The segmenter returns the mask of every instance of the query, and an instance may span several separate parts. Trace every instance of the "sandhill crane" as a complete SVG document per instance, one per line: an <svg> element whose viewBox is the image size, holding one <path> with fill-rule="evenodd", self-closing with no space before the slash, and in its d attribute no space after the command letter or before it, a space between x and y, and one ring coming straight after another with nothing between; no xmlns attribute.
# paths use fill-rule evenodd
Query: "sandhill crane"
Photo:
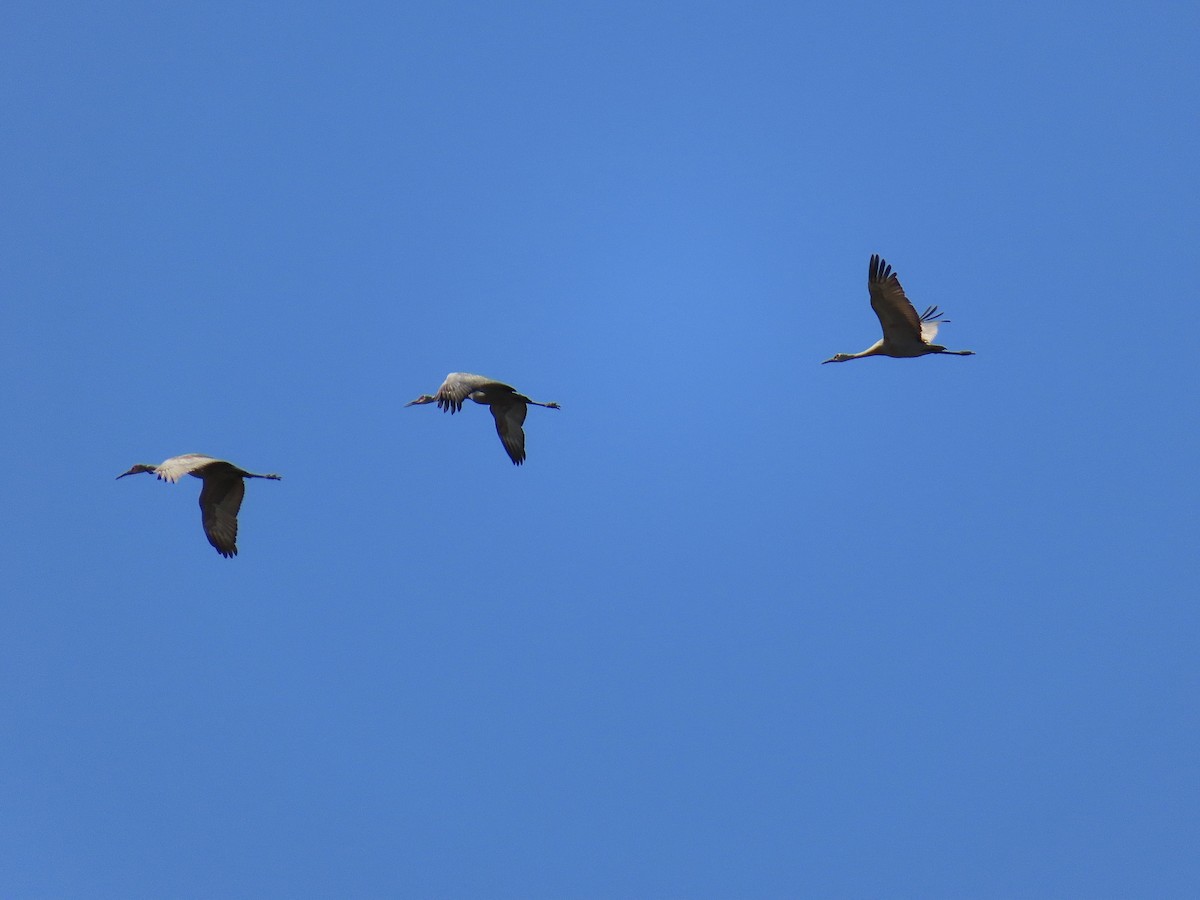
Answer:
<svg viewBox="0 0 1200 900"><path fill-rule="evenodd" d="M555 402L545 403L533 400L517 392L513 387L479 375L464 373L450 373L434 396L422 395L404 407L434 403L445 412L455 413L461 410L466 399L489 406L495 420L497 433L514 465L521 465L526 457L523 425L527 412L527 405L535 405L553 409L562 408Z"/></svg>
<svg viewBox="0 0 1200 900"><path fill-rule="evenodd" d="M164 460L160 465L137 464L118 476L118 480L128 475L148 472L169 483L177 483L182 476L189 474L202 480L203 484L199 499L204 530L209 542L225 558L236 556L237 517L245 492L244 478L282 479L279 474L257 474L246 471L226 461L199 454L185 454Z"/></svg>
<svg viewBox="0 0 1200 900"><path fill-rule="evenodd" d="M866 350L853 354L839 353L822 363L837 362L879 355L901 358L914 357L930 354L975 355L972 350L949 350L943 346L931 343L936 336L940 324L947 322L935 306L929 306L919 317L890 266L876 254L870 258L868 281L871 305L879 319L883 330L883 338Z"/></svg>

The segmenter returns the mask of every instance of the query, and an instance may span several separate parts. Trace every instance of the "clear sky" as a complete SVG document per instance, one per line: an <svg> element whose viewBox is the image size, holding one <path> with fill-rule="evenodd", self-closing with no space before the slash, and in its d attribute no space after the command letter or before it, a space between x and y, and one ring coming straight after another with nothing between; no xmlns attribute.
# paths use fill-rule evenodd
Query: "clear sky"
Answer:
<svg viewBox="0 0 1200 900"><path fill-rule="evenodd" d="M0 278L4 496L0 638L0 895L7 897L1200 897L1200 594L1196 588L1198 430L1194 311L1200 230L1200 16L1194 3L832 4L765 3L38 3L7 3L0 32ZM891 261L918 308L938 303L952 321L938 339L978 356L818 363L878 339L865 285L870 253ZM285 480L248 484L237 559L221 559L203 538L194 478L173 486L119 472L186 452L208 453ZM401 408L453 371L480 372L563 408L529 410L527 465L509 464L486 409Z"/></svg>

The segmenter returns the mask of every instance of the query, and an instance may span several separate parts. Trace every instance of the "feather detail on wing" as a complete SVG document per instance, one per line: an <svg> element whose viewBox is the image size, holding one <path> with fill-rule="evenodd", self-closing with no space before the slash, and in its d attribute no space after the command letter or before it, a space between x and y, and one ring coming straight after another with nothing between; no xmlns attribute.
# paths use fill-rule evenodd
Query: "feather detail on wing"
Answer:
<svg viewBox="0 0 1200 900"><path fill-rule="evenodd" d="M942 317L944 315L939 311L937 306L930 306L920 315L921 331L921 336L923 341L928 344L932 344L936 337L940 325L950 322Z"/></svg>
<svg viewBox="0 0 1200 900"><path fill-rule="evenodd" d="M496 423L496 430L510 458L515 465L521 465L526 457L523 426L527 413L526 403L517 402L505 405L491 405L490 408Z"/></svg>
<svg viewBox="0 0 1200 900"><path fill-rule="evenodd" d="M505 392L511 394L514 390L509 386L492 380L483 376L466 373L451 373L439 388L435 398L439 409L453 413L461 410L464 402L475 392L482 391L486 393Z"/></svg>
<svg viewBox="0 0 1200 900"><path fill-rule="evenodd" d="M868 284L871 304L880 321L886 341L900 343L922 340L922 326L920 318L906 295L896 275L890 266L876 254L870 260Z"/></svg>
<svg viewBox="0 0 1200 900"><path fill-rule="evenodd" d="M204 530L211 545L225 558L236 556L237 516L244 497L245 485L241 476L232 474L222 477L216 474L205 477L199 500Z"/></svg>
<svg viewBox="0 0 1200 900"><path fill-rule="evenodd" d="M444 411L448 411L453 414L462 409L463 403L471 392L470 388L458 382L446 381L439 389L436 395L437 406Z"/></svg>
<svg viewBox="0 0 1200 900"><path fill-rule="evenodd" d="M155 473L159 479L170 483L177 483L184 475L192 474L213 463L218 462L215 458L201 454L185 454L168 459L156 467Z"/></svg>

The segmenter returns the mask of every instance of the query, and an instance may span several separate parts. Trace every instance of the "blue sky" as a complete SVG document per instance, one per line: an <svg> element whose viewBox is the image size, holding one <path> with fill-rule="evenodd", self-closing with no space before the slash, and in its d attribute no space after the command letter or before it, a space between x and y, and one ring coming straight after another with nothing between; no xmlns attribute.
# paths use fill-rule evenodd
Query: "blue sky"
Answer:
<svg viewBox="0 0 1200 900"><path fill-rule="evenodd" d="M1197 383L1191 350L1200 148L1197 13L1191 4L851 4L821 9L782 3L315 5L15 4L0 31L3 349L6 598L0 606L0 893L7 897L1196 896L1198 826ZM864 284L870 253L891 261L914 303L945 308L943 342L979 355L818 365L879 337ZM236 560L221 559L202 537L194 479L174 487L117 473L184 452L206 452L285 480L249 483ZM527 465L509 464L485 409L401 408L452 371L483 372L563 410L529 410Z"/></svg>

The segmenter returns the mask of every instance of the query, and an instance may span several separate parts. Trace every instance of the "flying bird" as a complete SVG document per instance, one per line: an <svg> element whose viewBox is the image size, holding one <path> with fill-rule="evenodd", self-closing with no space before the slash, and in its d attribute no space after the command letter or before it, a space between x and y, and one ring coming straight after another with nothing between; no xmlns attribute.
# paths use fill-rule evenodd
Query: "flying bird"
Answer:
<svg viewBox="0 0 1200 900"><path fill-rule="evenodd" d="M116 478L145 472L153 473L161 480L172 483L189 474L203 481L199 502L204 530L209 542L223 557L230 558L237 555L237 517L245 492L244 478L282 479L278 474L257 474L246 471L226 461L199 454L185 454L164 460L160 465L137 464Z"/></svg>
<svg viewBox="0 0 1200 900"><path fill-rule="evenodd" d="M864 351L852 354L839 353L822 363L838 362L878 355L900 358L916 357L931 354L975 355L972 350L950 350L933 342L940 324L950 321L944 319L936 306L929 306L919 317L890 266L876 254L870 258L868 281L871 305L879 319L883 330L883 338Z"/></svg>
<svg viewBox="0 0 1200 900"><path fill-rule="evenodd" d="M514 465L521 465L526 458L524 427L528 404L554 409L562 408L555 402L539 402L522 395L509 385L478 375L466 373L450 373L435 395L422 395L404 407L434 403L445 412L455 413L461 410L465 400L470 399L476 403L489 406L495 421L497 433Z"/></svg>

